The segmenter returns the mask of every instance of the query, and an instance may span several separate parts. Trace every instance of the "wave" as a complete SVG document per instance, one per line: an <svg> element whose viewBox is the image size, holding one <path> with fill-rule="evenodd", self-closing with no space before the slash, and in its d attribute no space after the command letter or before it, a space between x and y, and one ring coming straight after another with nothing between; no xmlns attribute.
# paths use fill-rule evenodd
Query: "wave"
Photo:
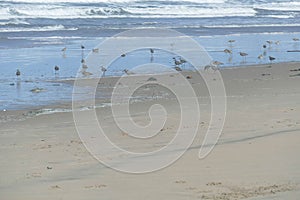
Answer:
<svg viewBox="0 0 300 200"><path fill-rule="evenodd" d="M6 26L9 25L7 26L16 25L30 25L30 23L23 20L17 19L11 19L11 20L0 22L1 27L2 26Z"/></svg>
<svg viewBox="0 0 300 200"><path fill-rule="evenodd" d="M257 5L254 6L255 10L256 9L271 11L285 11L300 12L300 2L279 2L275 3L272 3Z"/></svg>
<svg viewBox="0 0 300 200"><path fill-rule="evenodd" d="M62 25L56 25L52 26L37 27L23 28L25 27L14 28L0 28L0 32L38 32L51 31L68 30L77 30L77 28L66 28Z"/></svg>
<svg viewBox="0 0 300 200"><path fill-rule="evenodd" d="M256 12L253 8L238 8L240 9L229 7L203 7L187 5L175 5L153 6L127 6L122 7L118 6L114 7L84 6L75 6L67 8L67 7L60 5L44 6L46 5L38 5L32 6L29 5L25 6L16 6L13 8L4 8L0 9L0 19L5 20L12 18L39 18L62 19L87 18L96 18L119 17L127 18L125 17L154 18L162 17L167 18L182 18L195 17L199 18L216 17L248 16L255 16Z"/></svg>

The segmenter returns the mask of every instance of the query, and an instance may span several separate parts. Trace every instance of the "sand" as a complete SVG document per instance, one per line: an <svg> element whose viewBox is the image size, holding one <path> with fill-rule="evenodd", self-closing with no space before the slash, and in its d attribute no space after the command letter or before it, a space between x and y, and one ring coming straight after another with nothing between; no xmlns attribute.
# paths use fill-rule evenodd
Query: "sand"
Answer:
<svg viewBox="0 0 300 200"><path fill-rule="evenodd" d="M210 107L206 89L198 75L192 72L183 72L193 86L199 98L201 113L201 121L197 135L192 145L179 160L170 166L155 172L143 174L131 174L119 172L105 166L96 160L85 148L77 133L72 113L68 112L34 116L28 115L28 111L11 111L1 112L0 134L1 151L0 168L1 175L0 182L0 199L6 200L63 199L131 199L223 199L227 200L242 199L297 199L300 195L300 161L299 157L300 147L300 72L295 70L300 68L300 63L281 63L279 64L265 65L221 70L227 94L227 113L223 131L218 143L210 154L203 159L198 159L198 153L210 120ZM180 113L177 102L172 97L165 99L157 98L144 102L134 103L132 107L133 117L136 122L145 125L149 119L145 112L154 103L159 103L165 106L168 113L168 119L159 136L154 138L149 142L143 141L139 143L129 137L127 133L118 129L115 124L109 107L97 108L98 119L113 142L128 150L142 152L159 148L164 145L172 138L178 127ZM140 93L156 93L160 90L154 86L154 90L144 90ZM114 159L121 155L109 154L103 159ZM112 84L115 80L106 78L103 84ZM87 131L92 130L90 126L86 126ZM174 81L175 86L180 84ZM188 130L193 127L184 127Z"/></svg>

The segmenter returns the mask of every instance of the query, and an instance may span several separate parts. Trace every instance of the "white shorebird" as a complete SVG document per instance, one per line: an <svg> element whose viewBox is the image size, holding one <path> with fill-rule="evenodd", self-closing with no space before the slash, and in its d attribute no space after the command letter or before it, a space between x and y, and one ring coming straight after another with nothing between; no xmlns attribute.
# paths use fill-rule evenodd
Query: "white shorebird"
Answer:
<svg viewBox="0 0 300 200"><path fill-rule="evenodd" d="M86 63L82 63L82 67L83 69L87 69L88 67Z"/></svg>
<svg viewBox="0 0 300 200"><path fill-rule="evenodd" d="M175 66L178 66L182 64L178 59L177 61L175 57L173 57L174 62Z"/></svg>
<svg viewBox="0 0 300 200"><path fill-rule="evenodd" d="M258 60L259 58L260 60L264 58L265 57L261 54L258 56Z"/></svg>
<svg viewBox="0 0 300 200"><path fill-rule="evenodd" d="M91 50L93 51L91 52L95 53L99 53L99 48L95 48Z"/></svg>
<svg viewBox="0 0 300 200"><path fill-rule="evenodd" d="M277 45L281 44L280 43L280 41L275 41L274 43Z"/></svg>
<svg viewBox="0 0 300 200"><path fill-rule="evenodd" d="M87 76L94 75L90 72L84 71L80 72L85 76Z"/></svg>
<svg viewBox="0 0 300 200"><path fill-rule="evenodd" d="M207 71L210 69L212 69L215 73L215 71L219 70L219 66L224 64L224 63L217 61L212 61L211 64L204 67L204 70Z"/></svg>

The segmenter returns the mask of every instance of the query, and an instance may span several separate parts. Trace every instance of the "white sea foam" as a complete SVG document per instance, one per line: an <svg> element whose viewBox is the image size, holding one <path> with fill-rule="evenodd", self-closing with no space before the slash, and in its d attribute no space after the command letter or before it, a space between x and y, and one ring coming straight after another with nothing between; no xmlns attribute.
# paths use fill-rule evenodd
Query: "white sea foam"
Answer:
<svg viewBox="0 0 300 200"><path fill-rule="evenodd" d="M300 2L298 1L290 1L288 2L284 2L272 3L257 5L254 6L254 8L259 9L274 11L300 11Z"/></svg>
<svg viewBox="0 0 300 200"><path fill-rule="evenodd" d="M66 28L62 25L57 25L53 26L48 26L40 27L22 28L24 27L20 28L0 28L0 32L30 32L28 31L33 32L40 32L49 31L66 30L77 30L77 28Z"/></svg>

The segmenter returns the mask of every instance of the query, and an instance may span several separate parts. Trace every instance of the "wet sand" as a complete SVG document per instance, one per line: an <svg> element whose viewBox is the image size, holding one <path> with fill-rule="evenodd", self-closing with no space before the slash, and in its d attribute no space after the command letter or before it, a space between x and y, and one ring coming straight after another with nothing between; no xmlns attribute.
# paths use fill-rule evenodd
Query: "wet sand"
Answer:
<svg viewBox="0 0 300 200"><path fill-rule="evenodd" d="M131 199L223 199L227 200L240 199L295 199L300 196L300 161L299 157L300 147L300 70L300 63L280 63L276 64L238 68L221 70L227 95L227 113L223 131L218 143L212 152L204 159L199 159L198 154L204 135L208 128L210 116L210 105L207 90L200 77L195 72L184 72L199 98L201 117L198 133L192 145L180 159L170 166L156 172L137 175L118 172L103 165L90 155L77 134L72 113L68 112L41 115L37 116L28 115L29 111L1 111L0 136L1 159L0 170L1 174L0 185L0 199ZM168 143L177 130L180 117L177 101L170 95L165 98L154 98L147 101L132 103L133 119L138 123L144 125L149 121L147 110L154 103L159 103L165 106L168 113L168 120L158 136L149 142L142 141L139 144L116 126L109 106L97 109L97 117L111 140L127 150L143 152L157 149ZM154 93L159 94L160 89L156 86L154 89L142 90L141 94L150 96ZM106 78L103 84L113 85L114 80ZM120 155L112 154L103 159L114 159ZM174 85L180 86L174 76ZM69 104L60 107L71 108ZM87 131L92 130L87 126Z"/></svg>

